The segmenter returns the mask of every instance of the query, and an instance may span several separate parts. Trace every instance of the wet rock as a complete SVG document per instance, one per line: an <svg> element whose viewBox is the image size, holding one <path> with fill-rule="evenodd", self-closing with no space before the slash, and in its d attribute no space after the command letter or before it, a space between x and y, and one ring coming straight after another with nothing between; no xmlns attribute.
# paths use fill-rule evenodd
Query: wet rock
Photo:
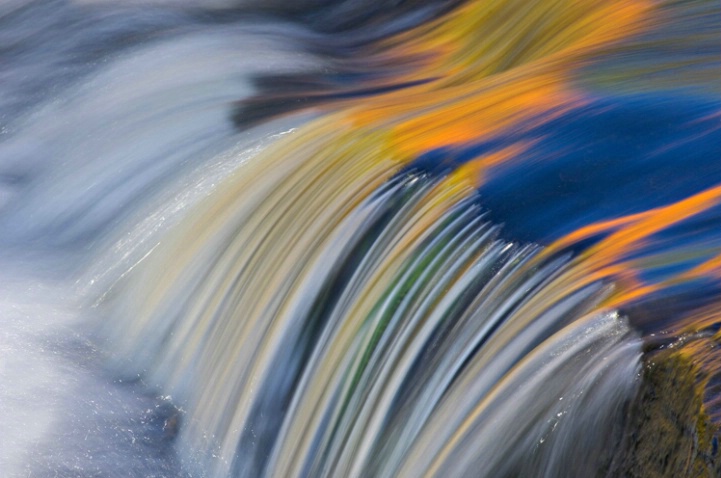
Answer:
<svg viewBox="0 0 721 478"><path fill-rule="evenodd" d="M718 426L713 423L704 407L703 398L705 380L698 365L692 360L692 356L681 350L663 350L647 355L638 394L629 406L628 415L618 447L610 464L602 469L598 476L613 477L646 478L716 477L721 476L721 461L718 454Z"/></svg>

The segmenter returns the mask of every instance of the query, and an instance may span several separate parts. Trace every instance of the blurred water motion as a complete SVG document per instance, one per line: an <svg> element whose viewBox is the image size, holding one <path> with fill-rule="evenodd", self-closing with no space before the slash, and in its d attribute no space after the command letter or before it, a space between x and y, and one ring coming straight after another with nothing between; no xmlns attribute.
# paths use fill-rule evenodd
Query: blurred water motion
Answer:
<svg viewBox="0 0 721 478"><path fill-rule="evenodd" d="M0 475L12 477L223 477L618 476L713 476L721 407L719 336L721 276L721 5L715 1L441 0L390 2L366 0L284 2L152 0L118 4L99 0L0 1ZM678 457L647 457L643 437L663 428L649 400L673 395L659 406L690 439L675 447ZM674 449L659 430L658 449ZM668 349L674 358L659 364Z"/></svg>

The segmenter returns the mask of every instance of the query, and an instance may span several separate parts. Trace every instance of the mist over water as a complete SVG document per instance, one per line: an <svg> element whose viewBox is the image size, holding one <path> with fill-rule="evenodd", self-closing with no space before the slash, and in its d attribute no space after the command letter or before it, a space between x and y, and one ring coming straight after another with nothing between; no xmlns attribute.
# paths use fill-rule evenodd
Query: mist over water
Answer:
<svg viewBox="0 0 721 478"><path fill-rule="evenodd" d="M0 349L0 412L2 419L0 458L1 476L183 476L165 422L178 414L168 394L135 376L130 378L106 367L110 350L97 349L87 328L108 318L88 307L97 299L87 293L89 287L113 284L155 246L149 241L178 220L191 205L209 194L220 180L262 150L276 135L288 132L297 121L285 121L244 134L236 132L229 119L228 104L252 93L249 79L253 74L317 68L319 62L243 22L229 26L200 22L184 9L134 8L66 2L19 2L3 6L0 29L4 45L1 99L2 137L0 148L2 271L2 345Z"/></svg>
<svg viewBox="0 0 721 478"><path fill-rule="evenodd" d="M714 346L701 354L697 339L715 341L718 328L721 101L713 72L720 68L717 38L721 12L713 2L557 2L412 1L392 7L382 2L249 2L172 0L104 1L0 1L0 477L240 477L601 476L622 450L630 404L642 386L644 356L659 344L672 344L700 364L699 383L712 384L718 370ZM713 386L703 395L712 419L718 420Z"/></svg>

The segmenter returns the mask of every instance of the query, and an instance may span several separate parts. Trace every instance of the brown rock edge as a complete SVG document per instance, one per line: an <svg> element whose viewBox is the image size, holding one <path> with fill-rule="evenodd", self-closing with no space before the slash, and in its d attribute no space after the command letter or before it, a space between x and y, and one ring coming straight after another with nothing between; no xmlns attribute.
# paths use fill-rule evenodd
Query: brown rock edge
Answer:
<svg viewBox="0 0 721 478"><path fill-rule="evenodd" d="M705 381L700 367L693 361L693 355L686 353L683 348L657 351L645 355L640 386L637 395L629 405L626 421L618 435L618 444L613 454L599 472L598 477L657 478L708 477L721 477L721 460L718 448L718 425L713 423L703 404Z"/></svg>

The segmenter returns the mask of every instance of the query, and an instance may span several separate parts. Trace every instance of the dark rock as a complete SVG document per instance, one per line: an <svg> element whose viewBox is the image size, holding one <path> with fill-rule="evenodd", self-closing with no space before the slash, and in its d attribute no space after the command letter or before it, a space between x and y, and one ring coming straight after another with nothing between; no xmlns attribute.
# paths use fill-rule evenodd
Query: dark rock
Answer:
<svg viewBox="0 0 721 478"><path fill-rule="evenodd" d="M649 478L714 477L721 476L721 462L717 455L719 428L712 421L705 408L703 400L705 379L699 366L693 361L692 356L682 350L662 350L646 356L640 388L636 397L629 407L629 412L618 447L611 462L598 475L608 477Z"/></svg>

